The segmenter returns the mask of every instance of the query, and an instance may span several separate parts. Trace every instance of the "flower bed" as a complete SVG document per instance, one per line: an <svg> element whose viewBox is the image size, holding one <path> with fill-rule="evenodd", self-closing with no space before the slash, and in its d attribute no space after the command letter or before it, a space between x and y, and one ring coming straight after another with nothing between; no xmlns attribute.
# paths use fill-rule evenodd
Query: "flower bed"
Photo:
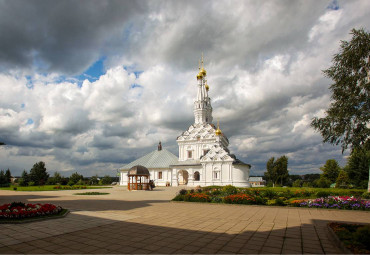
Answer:
<svg viewBox="0 0 370 255"><path fill-rule="evenodd" d="M332 208L336 209L359 210L370 210L370 201L366 201L359 198L352 197L348 196L331 196L324 198L320 198L309 200L308 199L302 200L295 200L291 202L291 205L299 207L318 208Z"/></svg>
<svg viewBox="0 0 370 255"><path fill-rule="evenodd" d="M327 226L332 229L334 233L345 248L350 250L353 254L370 254L370 225L365 225L349 224L333 222Z"/></svg>
<svg viewBox="0 0 370 255"><path fill-rule="evenodd" d="M253 196L246 194L234 194L236 195L232 195L226 196L223 198L223 200L225 203L234 204L255 204L256 202L255 196L254 198Z"/></svg>
<svg viewBox="0 0 370 255"><path fill-rule="evenodd" d="M201 193L189 193L184 196L184 201L197 202L210 202L210 197L208 195Z"/></svg>
<svg viewBox="0 0 370 255"><path fill-rule="evenodd" d="M43 216L57 215L58 214L63 210L60 206L56 206L51 204L27 204L20 202L14 202L10 204L5 204L0 206L0 220L18 219L31 218Z"/></svg>

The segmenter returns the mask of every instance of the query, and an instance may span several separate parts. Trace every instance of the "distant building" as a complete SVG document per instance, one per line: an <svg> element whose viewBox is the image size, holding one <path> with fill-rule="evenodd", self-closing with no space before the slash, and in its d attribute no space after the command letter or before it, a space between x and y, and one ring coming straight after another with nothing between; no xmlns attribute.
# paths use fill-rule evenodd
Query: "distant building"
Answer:
<svg viewBox="0 0 370 255"><path fill-rule="evenodd" d="M261 177L250 177L249 180L251 187L265 187L266 185L266 181L262 179L264 178Z"/></svg>
<svg viewBox="0 0 370 255"><path fill-rule="evenodd" d="M250 187L249 178L250 165L238 160L228 149L229 142L225 134L224 135L217 124L217 128L213 123L211 100L208 94L209 88L206 71L203 66L203 57L202 64L199 68L199 72L197 76L197 96L194 102L194 111L195 122L177 138L179 150L179 157L162 148L161 144L158 145L158 150L152 152L122 167L120 177L120 185L127 185L127 174L129 169L136 165L141 165L147 168L150 172L150 178L155 181L156 186L163 186L167 185L176 186L180 185L195 186L203 186L220 185L218 186L233 185L239 187Z"/></svg>

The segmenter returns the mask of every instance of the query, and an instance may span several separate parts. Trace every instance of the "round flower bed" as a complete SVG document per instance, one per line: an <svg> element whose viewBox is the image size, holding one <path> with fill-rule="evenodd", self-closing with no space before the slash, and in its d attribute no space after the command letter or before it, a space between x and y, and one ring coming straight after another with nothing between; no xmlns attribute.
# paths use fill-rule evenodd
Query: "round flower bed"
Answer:
<svg viewBox="0 0 370 255"><path fill-rule="evenodd" d="M329 197L313 199L311 200L295 200L291 202L291 205L299 207L320 208L330 208L356 210L370 210L370 201L366 201L359 198L352 197L346 196L329 196Z"/></svg>
<svg viewBox="0 0 370 255"><path fill-rule="evenodd" d="M233 195L225 196L223 199L225 203L236 204L254 204L256 203L256 199L250 195L246 194L235 194Z"/></svg>
<svg viewBox="0 0 370 255"><path fill-rule="evenodd" d="M10 204L5 204L0 206L0 220L8 219L18 219L31 218L43 216L47 216L56 215L62 212L63 209L59 206L57 206L50 204L27 204L20 202L14 202Z"/></svg>

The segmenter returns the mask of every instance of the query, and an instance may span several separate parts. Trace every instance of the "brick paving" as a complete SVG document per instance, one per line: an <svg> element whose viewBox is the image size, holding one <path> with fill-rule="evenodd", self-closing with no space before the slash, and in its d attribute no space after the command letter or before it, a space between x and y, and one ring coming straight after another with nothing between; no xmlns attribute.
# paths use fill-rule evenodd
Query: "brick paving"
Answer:
<svg viewBox="0 0 370 255"><path fill-rule="evenodd" d="M232 253L247 254L337 254L341 252L330 238L326 224L330 221L361 223L370 223L370 213L361 211L346 211L318 209L213 204L168 202L178 190L178 188L157 188L154 192L146 191L128 192L122 186L103 191L111 194L104 196L81 196L73 195L77 191L24 192L0 191L0 204L14 201L52 203L60 205L71 210L70 214L64 218L21 224L0 224L0 254L119 254L132 253L191 254L195 253L208 254L228 254Z"/></svg>

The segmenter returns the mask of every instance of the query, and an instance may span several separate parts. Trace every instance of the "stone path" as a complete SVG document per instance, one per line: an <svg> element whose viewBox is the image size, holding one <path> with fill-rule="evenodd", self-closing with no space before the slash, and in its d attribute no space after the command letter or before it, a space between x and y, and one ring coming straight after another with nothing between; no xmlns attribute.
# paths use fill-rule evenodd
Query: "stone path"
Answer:
<svg viewBox="0 0 370 255"><path fill-rule="evenodd" d="M22 224L0 224L0 253L54 254L81 253L113 253L117 254L128 253L179 253L184 254L189 253L222 254L237 253L250 254L263 253L286 254L309 253L321 254L325 253L334 254L342 253L330 239L326 224L331 221L370 223L370 213L359 211L345 211L296 208L190 203L181 203L167 202L178 190L178 188L160 188L152 192L141 191L129 192L119 186L103 192L111 192L106 196L74 196L75 191L27 192L0 191L0 204L13 201L36 202L50 202L71 209L71 213L65 218Z"/></svg>

